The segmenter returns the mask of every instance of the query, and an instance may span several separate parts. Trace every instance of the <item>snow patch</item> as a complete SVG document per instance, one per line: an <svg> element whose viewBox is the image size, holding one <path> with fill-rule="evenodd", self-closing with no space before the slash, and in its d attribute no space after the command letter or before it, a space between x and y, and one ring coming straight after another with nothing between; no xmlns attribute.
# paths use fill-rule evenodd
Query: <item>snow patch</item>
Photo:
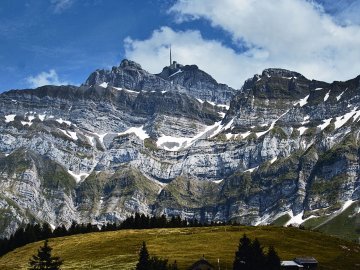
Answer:
<svg viewBox="0 0 360 270"><path fill-rule="evenodd" d="M23 126L28 125L29 127L33 124L32 123L30 120L29 122L25 121L21 121L21 123Z"/></svg>
<svg viewBox="0 0 360 270"><path fill-rule="evenodd" d="M127 89L125 89L117 87L112 87L115 89L119 91L124 91L135 94L139 94L139 92ZM145 90L144 92L146 92Z"/></svg>
<svg viewBox="0 0 360 270"><path fill-rule="evenodd" d="M90 145L94 147L95 145L94 141L94 137L87 135L85 135L87 138L90 144Z"/></svg>
<svg viewBox="0 0 360 270"><path fill-rule="evenodd" d="M330 95L330 91L325 95L324 100L324 102L328 100L326 99L328 99Z"/></svg>
<svg viewBox="0 0 360 270"><path fill-rule="evenodd" d="M213 183L219 184L224 180L222 179L220 180L212 180Z"/></svg>
<svg viewBox="0 0 360 270"><path fill-rule="evenodd" d="M215 123L215 124L211 126L207 126L204 131L203 131L191 138L183 137L177 137L167 136L163 135L158 138L157 142L157 146L159 147L163 147L165 150L170 151L177 151L183 148L186 148L190 146L196 141L203 138L208 137L213 137L220 133L223 129L222 124L221 126L221 121L220 121Z"/></svg>
<svg viewBox="0 0 360 270"><path fill-rule="evenodd" d="M204 102L204 101L198 98L195 99L198 100L202 105Z"/></svg>
<svg viewBox="0 0 360 270"><path fill-rule="evenodd" d="M251 173L260 167L258 166L251 168L244 171L245 172L249 172Z"/></svg>
<svg viewBox="0 0 360 270"><path fill-rule="evenodd" d="M303 125L307 124L308 123L309 123L310 116L308 114L307 117L306 115L301 123Z"/></svg>
<svg viewBox="0 0 360 270"><path fill-rule="evenodd" d="M360 119L359 116L360 118L360 109L358 112L357 110L353 117L354 118L354 122L357 121L357 123Z"/></svg>
<svg viewBox="0 0 360 270"><path fill-rule="evenodd" d="M82 173L76 174L70 170L68 170L68 173L75 179L76 183L82 182L81 181L86 179L89 175L88 173Z"/></svg>
<svg viewBox="0 0 360 270"><path fill-rule="evenodd" d="M107 88L108 84L107 82L104 82L102 83L98 86L105 88Z"/></svg>
<svg viewBox="0 0 360 270"><path fill-rule="evenodd" d="M354 203L356 201L351 200L347 200L343 205L341 209L338 211L343 212L344 211Z"/></svg>
<svg viewBox="0 0 360 270"><path fill-rule="evenodd" d="M104 138L108 133L101 134L95 133L93 133L93 134L98 136L99 140L103 145L104 142Z"/></svg>
<svg viewBox="0 0 360 270"><path fill-rule="evenodd" d="M335 129L337 129L343 126L350 118L356 114L357 114L356 108L351 111L352 112L346 113L346 114L342 116L336 117L335 125Z"/></svg>
<svg viewBox="0 0 360 270"><path fill-rule="evenodd" d="M339 101L342 97L342 96L348 88L345 89L345 90L336 97L337 101Z"/></svg>
<svg viewBox="0 0 360 270"><path fill-rule="evenodd" d="M61 118L54 120L60 124L64 123L70 126L72 123L69 121L64 120Z"/></svg>
<svg viewBox="0 0 360 270"><path fill-rule="evenodd" d="M318 91L324 89L322 88L316 88L315 91Z"/></svg>
<svg viewBox="0 0 360 270"><path fill-rule="evenodd" d="M39 114L38 117L40 121L44 121L46 116L45 114Z"/></svg>
<svg viewBox="0 0 360 270"><path fill-rule="evenodd" d="M301 99L297 102L293 104L295 106L299 104L301 108L302 107L306 104L307 104L309 96L308 94L307 96L302 99Z"/></svg>
<svg viewBox="0 0 360 270"><path fill-rule="evenodd" d="M61 131L67 136L72 139L76 141L77 139L78 141L78 138L76 132L68 131L62 129L58 129Z"/></svg>
<svg viewBox="0 0 360 270"><path fill-rule="evenodd" d="M258 138L269 132L272 128L273 129L277 121L281 118L286 114L289 112L287 111L284 113L274 121L271 124L269 128L265 131L256 133L256 135Z"/></svg>
<svg viewBox="0 0 360 270"><path fill-rule="evenodd" d="M30 122L33 122L31 121L35 119L36 118L32 115L31 115L27 117Z"/></svg>
<svg viewBox="0 0 360 270"><path fill-rule="evenodd" d="M146 140L144 139L149 138L149 136L143 128L143 126L139 127L132 127L125 131L126 132L118 133L119 136L122 135L133 133L142 140Z"/></svg>
<svg viewBox="0 0 360 270"><path fill-rule="evenodd" d="M318 127L322 130L323 130L331 123L332 119L333 118L331 118L323 120L323 124L318 125Z"/></svg>
<svg viewBox="0 0 360 270"><path fill-rule="evenodd" d="M298 130L300 133L300 135L301 137L308 128L306 127L299 127Z"/></svg>
<svg viewBox="0 0 360 270"><path fill-rule="evenodd" d="M9 114L11 115L6 115L5 118L5 122L7 123L11 122L15 120L16 114Z"/></svg>
<svg viewBox="0 0 360 270"><path fill-rule="evenodd" d="M208 103L213 106L217 106L216 105L215 103L210 101L205 101Z"/></svg>
<svg viewBox="0 0 360 270"><path fill-rule="evenodd" d="M182 73L182 70L179 70L169 76L168 78L169 78L177 74Z"/></svg>

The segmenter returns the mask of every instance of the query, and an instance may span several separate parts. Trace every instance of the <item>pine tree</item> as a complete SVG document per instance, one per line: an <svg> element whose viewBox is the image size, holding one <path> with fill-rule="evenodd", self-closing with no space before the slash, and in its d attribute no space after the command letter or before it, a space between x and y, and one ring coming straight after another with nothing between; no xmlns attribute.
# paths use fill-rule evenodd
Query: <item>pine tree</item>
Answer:
<svg viewBox="0 0 360 270"><path fill-rule="evenodd" d="M253 256L253 252L251 242L251 240L244 234L240 241L239 245L238 250L235 254L235 259L233 265L233 269L236 270L251 270L252 268L252 263L251 261Z"/></svg>
<svg viewBox="0 0 360 270"><path fill-rule="evenodd" d="M140 250L139 255L139 260L136 266L136 270L148 270L150 265L150 261L149 254L147 249L146 244L144 241L143 244Z"/></svg>
<svg viewBox="0 0 360 270"><path fill-rule="evenodd" d="M274 247L272 246L270 246L268 250L268 252L266 258L266 269L271 270L277 270L281 269L281 262L279 257Z"/></svg>
<svg viewBox="0 0 360 270"><path fill-rule="evenodd" d="M38 249L38 253L37 255L33 255L31 259L29 261L29 269L32 270L59 270L63 262L61 261L59 257L52 257L51 254L52 248L48 245L48 241L47 238L44 242L44 246L42 246Z"/></svg>
<svg viewBox="0 0 360 270"><path fill-rule="evenodd" d="M161 259L155 256L152 256L149 261L149 265L147 269L148 270L168 270L167 263L168 265L168 260L166 259Z"/></svg>
<svg viewBox="0 0 360 270"><path fill-rule="evenodd" d="M264 269L268 269L265 267L266 263L266 257L264 253L263 248L257 238L255 238L251 245L253 255L250 260L253 268L251 269L257 269L261 270Z"/></svg>

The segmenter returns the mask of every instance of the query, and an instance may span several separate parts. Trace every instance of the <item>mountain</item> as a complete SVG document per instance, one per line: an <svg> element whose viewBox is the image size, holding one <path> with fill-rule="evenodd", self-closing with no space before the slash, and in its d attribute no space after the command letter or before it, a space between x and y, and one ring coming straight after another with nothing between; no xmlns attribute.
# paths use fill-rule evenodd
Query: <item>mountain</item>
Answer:
<svg viewBox="0 0 360 270"><path fill-rule="evenodd" d="M0 94L0 187L3 192L0 196L0 231L2 236L7 236L23 223L47 221L54 226L61 224L70 225L72 221L99 223L118 221L135 212L153 215L165 214L169 216L178 215L203 221L225 221L230 220L253 225L268 224L282 220L284 224L298 224L321 218L331 219L348 210L355 227L360 224L359 204L360 192L359 185L360 77L344 82L327 83L308 79L298 73L281 69L268 69L246 81L241 89L235 90L217 82L196 66L183 66L175 63L158 74L150 74L134 62L124 59L120 65L109 70L98 70L91 74L82 86L45 86L35 89L13 90ZM357 239L359 233L353 229L351 239Z"/></svg>

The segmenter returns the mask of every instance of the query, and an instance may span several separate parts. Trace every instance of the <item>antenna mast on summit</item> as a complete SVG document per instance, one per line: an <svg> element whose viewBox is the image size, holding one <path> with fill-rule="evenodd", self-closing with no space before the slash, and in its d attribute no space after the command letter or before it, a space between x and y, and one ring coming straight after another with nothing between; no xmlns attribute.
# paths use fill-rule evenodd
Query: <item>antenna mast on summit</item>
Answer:
<svg viewBox="0 0 360 270"><path fill-rule="evenodd" d="M172 64L172 56L171 47L171 43L170 45L170 67Z"/></svg>

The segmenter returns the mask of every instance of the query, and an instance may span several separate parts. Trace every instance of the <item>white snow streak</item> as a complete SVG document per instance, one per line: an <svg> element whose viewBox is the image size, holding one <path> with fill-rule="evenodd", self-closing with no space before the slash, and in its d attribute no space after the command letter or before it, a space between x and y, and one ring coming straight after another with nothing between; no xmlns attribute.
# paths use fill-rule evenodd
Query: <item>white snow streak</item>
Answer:
<svg viewBox="0 0 360 270"><path fill-rule="evenodd" d="M244 171L245 172L249 172L251 173L260 167L258 166L251 168Z"/></svg>
<svg viewBox="0 0 360 270"><path fill-rule="evenodd" d="M350 112L345 114L345 115L337 117L336 116L335 127L337 129L341 127L353 116L357 113L356 109L358 108L356 108Z"/></svg>
<svg viewBox="0 0 360 270"><path fill-rule="evenodd" d="M103 145L104 142L104 138L108 133L101 134L95 133L93 133L93 134L98 136L99 140Z"/></svg>
<svg viewBox="0 0 360 270"><path fill-rule="evenodd" d="M63 132L65 135L74 140L78 140L78 138L76 132L68 131L64 130L59 128L59 130Z"/></svg>
<svg viewBox="0 0 360 270"><path fill-rule="evenodd" d="M69 170L68 169L68 173L75 179L76 183L82 182L81 181L86 179L89 175L88 173L82 173L76 174L73 172ZM85 177L84 178L84 179L81 178Z"/></svg>
<svg viewBox="0 0 360 270"><path fill-rule="evenodd" d="M328 99L330 95L330 91L325 95L324 100L324 102L328 100L326 99Z"/></svg>
<svg viewBox="0 0 360 270"><path fill-rule="evenodd" d="M198 100L202 105L204 102L204 101L198 98L195 99Z"/></svg>
<svg viewBox="0 0 360 270"><path fill-rule="evenodd" d="M54 120L60 124L64 123L70 126L71 124L71 122L69 121L64 120L61 118Z"/></svg>
<svg viewBox="0 0 360 270"><path fill-rule="evenodd" d="M269 128L265 131L256 133L256 134L258 138L269 132L272 128L273 129L277 121L283 117L284 115L288 113L288 111L287 111L284 113L274 121L271 124Z"/></svg>
<svg viewBox="0 0 360 270"><path fill-rule="evenodd" d="M40 121L44 121L46 116L45 114L39 114L38 117Z"/></svg>
<svg viewBox="0 0 360 270"><path fill-rule="evenodd" d="M298 130L300 133L300 135L301 137L308 128L306 127L299 127Z"/></svg>
<svg viewBox="0 0 360 270"><path fill-rule="evenodd" d="M224 180L222 179L220 180L212 180L213 183L219 184Z"/></svg>
<svg viewBox="0 0 360 270"><path fill-rule="evenodd" d="M336 97L337 101L339 101L340 100L342 96L348 88L346 88L343 92Z"/></svg>
<svg viewBox="0 0 360 270"><path fill-rule="evenodd" d="M130 93L139 94L139 92L127 89L120 88L116 87L112 87L115 89L119 91L125 91Z"/></svg>
<svg viewBox="0 0 360 270"><path fill-rule="evenodd" d="M95 145L94 141L94 137L88 135L84 135L87 137L90 144L90 145L94 147Z"/></svg>
<svg viewBox="0 0 360 270"><path fill-rule="evenodd" d="M149 136L143 128L143 126L139 127L132 127L125 131L126 132L118 133L119 136L122 135L133 133L142 140L146 140L144 139L149 138Z"/></svg>
<svg viewBox="0 0 360 270"><path fill-rule="evenodd" d="M102 83L98 86L105 88L107 88L108 84L107 82L104 82Z"/></svg>
<svg viewBox="0 0 360 270"><path fill-rule="evenodd" d="M323 130L331 123L332 119L333 118L331 118L323 120L323 124L318 125L318 127L322 130Z"/></svg>
<svg viewBox="0 0 360 270"><path fill-rule="evenodd" d="M28 125L29 127L33 124L32 123L31 121L27 122L25 121L21 121L21 123L23 126Z"/></svg>
<svg viewBox="0 0 360 270"><path fill-rule="evenodd" d="M15 120L16 114L9 114L11 115L6 115L5 118L5 122L7 123L11 122Z"/></svg>
<svg viewBox="0 0 360 270"><path fill-rule="evenodd" d="M301 108L302 107L306 104L307 104L307 103L309 96L308 94L307 96L302 99L301 99L297 102L293 104L295 106L299 104Z"/></svg>

